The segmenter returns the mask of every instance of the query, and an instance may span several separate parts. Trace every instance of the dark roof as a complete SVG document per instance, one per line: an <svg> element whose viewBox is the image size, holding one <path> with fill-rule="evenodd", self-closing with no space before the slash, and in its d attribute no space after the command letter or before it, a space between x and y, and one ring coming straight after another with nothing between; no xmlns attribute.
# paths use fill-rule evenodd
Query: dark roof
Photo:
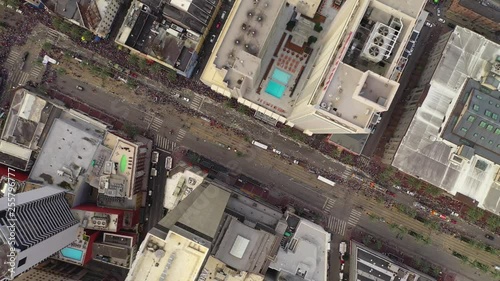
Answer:
<svg viewBox="0 0 500 281"><path fill-rule="evenodd" d="M27 171L28 169L29 160L24 160L11 155L0 152L0 164L3 164L10 167L24 171Z"/></svg>
<svg viewBox="0 0 500 281"><path fill-rule="evenodd" d="M458 144L465 144L474 148L477 154L498 163L500 156L500 92L496 91L490 91L489 94L487 89L482 87L478 83L468 82L466 88L474 86L472 89L463 91L468 95L468 106L461 117L456 115L459 118L455 125L449 126L453 128L451 133L459 137L460 139ZM459 104L456 112L462 111ZM445 133L444 137L447 139L451 136Z"/></svg>
<svg viewBox="0 0 500 281"><path fill-rule="evenodd" d="M155 16L140 10L140 13L131 31L130 35L126 40L125 44L130 47L138 50L144 53L144 44L147 39L150 32L152 26L156 18Z"/></svg>
<svg viewBox="0 0 500 281"><path fill-rule="evenodd" d="M362 151L369 136L368 134L334 134L330 136L329 140L334 143L339 145L355 153L360 154L361 154Z"/></svg>

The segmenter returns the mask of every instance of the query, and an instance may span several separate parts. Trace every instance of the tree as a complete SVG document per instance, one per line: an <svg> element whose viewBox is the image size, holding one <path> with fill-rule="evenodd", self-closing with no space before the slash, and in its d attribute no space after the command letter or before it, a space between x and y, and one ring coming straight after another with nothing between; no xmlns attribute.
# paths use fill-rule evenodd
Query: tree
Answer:
<svg viewBox="0 0 500 281"><path fill-rule="evenodd" d="M139 57L137 55L133 54L129 56L128 60L131 65L137 66L139 62Z"/></svg>
<svg viewBox="0 0 500 281"><path fill-rule="evenodd" d="M59 25L59 30L62 32L66 33L71 30L71 25L68 23L64 21Z"/></svg>
<svg viewBox="0 0 500 281"><path fill-rule="evenodd" d="M138 64L139 68L143 71L144 71L148 68L148 64L146 60L147 59L139 59Z"/></svg>
<svg viewBox="0 0 500 281"><path fill-rule="evenodd" d="M489 216L487 220L487 224L489 228L492 232L496 232L497 230L500 226L500 217L497 216L492 214L492 215Z"/></svg>
<svg viewBox="0 0 500 281"><path fill-rule="evenodd" d="M82 32L81 28L80 27L76 25L72 25L70 28L69 32L70 32L71 37L73 37L75 39L79 38L81 36Z"/></svg>
<svg viewBox="0 0 500 281"><path fill-rule="evenodd" d="M129 124L125 124L124 129L124 131L130 139L133 139L138 133L138 128L136 126Z"/></svg>
<svg viewBox="0 0 500 281"><path fill-rule="evenodd" d="M91 41L93 37L93 33L88 30L85 30L82 35L82 39L85 41Z"/></svg>
<svg viewBox="0 0 500 281"><path fill-rule="evenodd" d="M468 210L467 215L468 219L472 222L476 222L480 220L484 215L484 211L483 210L476 207L473 207Z"/></svg>
<svg viewBox="0 0 500 281"><path fill-rule="evenodd" d="M425 192L433 197L437 197L437 196L441 195L442 191L442 190L437 187L432 185L428 185L424 190Z"/></svg>
<svg viewBox="0 0 500 281"><path fill-rule="evenodd" d="M307 44L308 42L308 45L312 45L313 43L317 42L317 40L318 38L314 36L309 36L308 40Z"/></svg>
<svg viewBox="0 0 500 281"><path fill-rule="evenodd" d="M320 23L316 23L314 27L314 30L319 33L320 32L324 29L323 28Z"/></svg>
<svg viewBox="0 0 500 281"><path fill-rule="evenodd" d="M48 42L46 42L42 45L42 49L47 52L49 52L52 48L52 44Z"/></svg>
<svg viewBox="0 0 500 281"><path fill-rule="evenodd" d="M151 68L152 72L155 73L159 73L163 68L163 66L162 65L158 63L154 63Z"/></svg>
<svg viewBox="0 0 500 281"><path fill-rule="evenodd" d="M18 8L20 5L21 4L19 0L7 0L7 5L9 5L15 8Z"/></svg>
<svg viewBox="0 0 500 281"><path fill-rule="evenodd" d="M176 80L177 76L177 73L175 71L168 69L167 72L167 79L172 82Z"/></svg>

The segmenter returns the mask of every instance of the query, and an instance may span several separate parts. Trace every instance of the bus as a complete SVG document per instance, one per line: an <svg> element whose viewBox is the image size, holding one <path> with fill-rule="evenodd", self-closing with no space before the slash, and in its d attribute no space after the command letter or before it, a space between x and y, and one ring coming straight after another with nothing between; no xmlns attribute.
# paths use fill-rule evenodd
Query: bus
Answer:
<svg viewBox="0 0 500 281"><path fill-rule="evenodd" d="M336 184L335 182L328 179L320 175L317 178L318 180L323 182L331 186L335 186Z"/></svg>
<svg viewBox="0 0 500 281"><path fill-rule="evenodd" d="M262 149L267 150L268 148L268 146L259 142L255 140L254 141L253 139L252 144Z"/></svg>

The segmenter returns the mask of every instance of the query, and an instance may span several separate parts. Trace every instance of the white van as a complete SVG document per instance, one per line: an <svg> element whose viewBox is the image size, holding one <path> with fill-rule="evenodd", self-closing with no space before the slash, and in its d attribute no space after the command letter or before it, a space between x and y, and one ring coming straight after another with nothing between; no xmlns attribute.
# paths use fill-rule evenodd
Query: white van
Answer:
<svg viewBox="0 0 500 281"><path fill-rule="evenodd" d="M221 19L224 20L226 16L226 11L223 11L221 14Z"/></svg>
<svg viewBox="0 0 500 281"><path fill-rule="evenodd" d="M154 167L153 169L152 167L150 175L153 176L157 176L157 171Z"/></svg>

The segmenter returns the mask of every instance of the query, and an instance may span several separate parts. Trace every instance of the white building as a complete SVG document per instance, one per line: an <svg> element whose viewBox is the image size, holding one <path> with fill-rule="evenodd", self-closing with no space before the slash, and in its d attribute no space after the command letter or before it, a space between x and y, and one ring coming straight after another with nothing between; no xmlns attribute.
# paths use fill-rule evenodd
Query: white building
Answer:
<svg viewBox="0 0 500 281"><path fill-rule="evenodd" d="M308 19L295 12L293 4L299 1L288 1L292 5L287 6L285 1L240 1L236 0L201 77L202 81L221 94L235 98L241 103L257 111L256 117L263 116L301 129L307 134L369 134L380 120L380 113L388 110L399 86L398 81L407 59L403 55L405 48L409 42L421 11L426 1L372 0L347 0L338 11L327 5L317 12L325 16L324 21ZM313 1L300 1L299 5L318 8ZM311 12L309 8L300 7L303 11Z"/></svg>
<svg viewBox="0 0 500 281"><path fill-rule="evenodd" d="M443 189L470 204L479 206L496 214L500 214L500 178L499 174L500 152L500 90L500 46L482 36L464 28L456 27L454 31L442 36L429 56L427 65L418 86L411 93L407 106L407 111L402 117L395 134L387 146L384 159L400 170Z"/></svg>

